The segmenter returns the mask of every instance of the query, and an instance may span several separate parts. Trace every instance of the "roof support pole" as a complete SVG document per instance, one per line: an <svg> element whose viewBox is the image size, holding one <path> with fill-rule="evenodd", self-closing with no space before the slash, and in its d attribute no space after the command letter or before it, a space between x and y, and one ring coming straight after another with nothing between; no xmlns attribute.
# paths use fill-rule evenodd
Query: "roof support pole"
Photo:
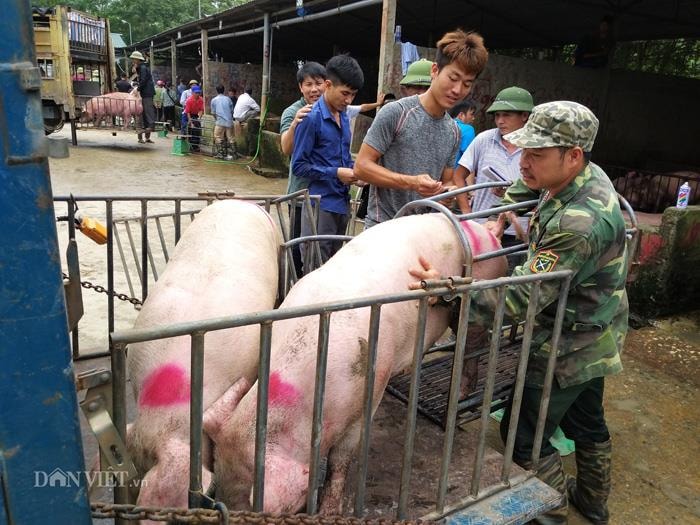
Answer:
<svg viewBox="0 0 700 525"><path fill-rule="evenodd" d="M155 63L154 42L152 40L150 41L149 52L150 67L152 71L155 64Z"/></svg>
<svg viewBox="0 0 700 525"><path fill-rule="evenodd" d="M396 10L397 0L383 0L382 5L382 16L378 75L378 92L382 92L386 93L392 84L391 74L393 65L394 51L394 32L396 17Z"/></svg>
<svg viewBox="0 0 700 525"><path fill-rule="evenodd" d="M176 55L177 57L176 48L176 41L173 37L170 40L171 65L171 80L172 86L177 86L177 64Z"/></svg>
<svg viewBox="0 0 700 525"><path fill-rule="evenodd" d="M201 49L202 71L202 96L204 104L205 112L208 113L207 106L206 90L210 88L209 83L210 79L209 77L208 54L208 30L203 28L201 31Z"/></svg>
<svg viewBox="0 0 700 525"><path fill-rule="evenodd" d="M264 114L269 94L269 81L270 59L270 16L267 11L264 15L263 38L262 74L261 99L260 105L261 109L261 115Z"/></svg>

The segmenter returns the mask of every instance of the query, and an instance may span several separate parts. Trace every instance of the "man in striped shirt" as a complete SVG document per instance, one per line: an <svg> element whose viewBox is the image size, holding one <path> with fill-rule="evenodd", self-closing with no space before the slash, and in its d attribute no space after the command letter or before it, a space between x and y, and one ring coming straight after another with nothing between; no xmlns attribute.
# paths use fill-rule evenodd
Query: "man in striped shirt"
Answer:
<svg viewBox="0 0 700 525"><path fill-rule="evenodd" d="M529 92L519 87L510 87L500 91L486 112L494 115L496 127L479 134L469 146L460 159L454 177L454 183L459 187L476 183L500 181L515 181L521 178L519 164L522 149L507 142L503 136L523 127L527 121L533 106L533 99ZM460 195L457 200L462 213L470 213L484 210L500 204L506 188L486 188L473 191L473 198L470 205L466 194ZM515 229L512 225L505 232L502 239L503 247L519 243ZM523 232L527 231L528 218L524 217L519 219ZM487 219L479 219L480 223Z"/></svg>

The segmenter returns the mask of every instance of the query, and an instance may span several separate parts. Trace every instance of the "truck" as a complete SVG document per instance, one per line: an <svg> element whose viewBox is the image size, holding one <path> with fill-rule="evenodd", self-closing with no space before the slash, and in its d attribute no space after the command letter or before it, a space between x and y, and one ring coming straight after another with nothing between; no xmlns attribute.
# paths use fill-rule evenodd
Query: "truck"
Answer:
<svg viewBox="0 0 700 525"><path fill-rule="evenodd" d="M50 8L32 8L33 29L37 62L41 78L41 96L44 130L47 135L60 130L68 120L72 126L73 143L76 144L75 125L87 100L112 91L116 75L114 50L110 35L110 27L107 19L78 11L67 6L58 5Z"/></svg>

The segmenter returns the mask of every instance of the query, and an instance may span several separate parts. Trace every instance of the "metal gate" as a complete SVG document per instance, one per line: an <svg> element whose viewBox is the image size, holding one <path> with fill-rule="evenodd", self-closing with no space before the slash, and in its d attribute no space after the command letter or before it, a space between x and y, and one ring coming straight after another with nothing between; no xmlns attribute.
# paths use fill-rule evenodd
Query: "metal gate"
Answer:
<svg viewBox="0 0 700 525"><path fill-rule="evenodd" d="M550 355L535 442L541 442L556 356L571 275L569 271L471 282L471 262L522 250L522 245L473 258L457 219L489 215L494 211L455 217L434 199L412 203L407 210L426 208L446 213L457 228L465 253L465 276L425 284L424 290L307 306L289 311L277 310L227 318L176 325L152 330L128 330L112 333L110 351L112 375L113 421L119 436L126 436L126 352L128 344L187 335L191 340L192 367L190 444L192 461L190 465L190 508L212 506L201 480L201 456L204 337L208 332L249 325L260 325L258 407L267 407L272 327L276 321L298 317L318 316L320 326L315 387L313 432L307 504L307 512L313 514L318 507L317 495L322 482L319 476L321 420L326 380L324 372L328 353L328 338L333 313L368 306L371 310L368 332L367 376L363 396L362 437L357 469L354 501L355 517L362 517L367 491L368 455L372 418L371 413L376 353L382 305L405 301L419 301L418 321L411 372L404 380L407 409L402 464L395 470L400 482L396 519L419 518L431 520L480 504L488 503L490 497L507 491L510 497L530 498L533 506L519 515L519 523L559 503L559 495L534 478L534 473L512 468L514 438L534 325L535 307L541 282L554 280L561 283L554 328L553 349ZM435 350L454 349L449 369L449 381L445 383L442 424L445 431L440 453L440 473L432 510L420 516L411 515L409 496L420 389L423 377L431 371L423 364L425 327L429 298L436 296L460 297L462 302L456 342ZM456 428L466 420L458 415L465 405L459 399L460 374L466 355L465 333L469 326L468 315L472 293L488 289L497 289L499 300L491 328L490 344L480 355L483 376L478 395L470 398L471 419L478 420L478 437L469 486L459 497L448 497L448 482ZM161 244L163 259L167 261L167 243L161 233L164 214L148 215L148 200L170 200L175 202L174 227L176 240L182 228L182 214L189 218L197 210L182 210L182 200L210 202L217 195L205 195L195 199L135 197L127 200L140 202L141 258L134 263L140 267L139 278L143 297L147 296L149 275L155 280L158 273L148 266L157 264L148 244L148 218L152 219ZM511 398L514 407L509 424L509 433L498 482L487 487L481 486L489 414ZM524 284L532 289L525 323L508 328L508 343L515 352L511 356L509 385L498 385L497 376L503 367L502 337L504 332L505 287ZM255 445L254 512L262 511L267 420L266 408L257 412ZM293 243L279 207L288 197L248 197L262 202L269 211L273 203L278 206L277 217L285 238L282 268L286 271L283 281L290 285L295 278L289 252ZM115 503L129 503L126 490L115 489ZM113 237L108 250L108 271L113 274ZM112 230L119 221L112 220L112 199L105 199ZM501 208L513 209L534 204L530 202ZM535 446L532 458L539 458L539 446ZM126 234L130 246L136 246L131 235ZM83 201L97 199L84 196ZM108 281L114 286L112 274Z"/></svg>

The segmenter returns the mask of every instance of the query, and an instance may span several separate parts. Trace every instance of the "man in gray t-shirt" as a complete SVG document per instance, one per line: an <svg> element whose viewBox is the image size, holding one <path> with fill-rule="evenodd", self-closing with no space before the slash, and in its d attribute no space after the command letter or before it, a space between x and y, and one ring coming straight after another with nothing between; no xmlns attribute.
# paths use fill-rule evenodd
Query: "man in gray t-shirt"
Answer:
<svg viewBox="0 0 700 525"><path fill-rule="evenodd" d="M420 177L429 176L432 182L449 182L458 149L460 137L456 124L446 112L439 119L429 114L421 104L418 94L388 105L377 115L364 140L363 146L367 145L383 155L378 164L395 172ZM366 228L393 218L400 208L409 202L421 198L420 190L409 185L405 188L378 187L373 185L370 189L368 209L365 220ZM450 172L448 176L442 178L446 171Z"/></svg>
<svg viewBox="0 0 700 525"><path fill-rule="evenodd" d="M363 142L354 167L355 176L372 185L365 224L366 228L393 218L398 210L409 201L439 194L451 183L460 137L457 127L446 111L469 94L474 80L486 65L488 54L480 35L457 30L445 34L437 44L436 60L430 68L431 86L425 93L405 98L387 105L378 113Z"/></svg>

